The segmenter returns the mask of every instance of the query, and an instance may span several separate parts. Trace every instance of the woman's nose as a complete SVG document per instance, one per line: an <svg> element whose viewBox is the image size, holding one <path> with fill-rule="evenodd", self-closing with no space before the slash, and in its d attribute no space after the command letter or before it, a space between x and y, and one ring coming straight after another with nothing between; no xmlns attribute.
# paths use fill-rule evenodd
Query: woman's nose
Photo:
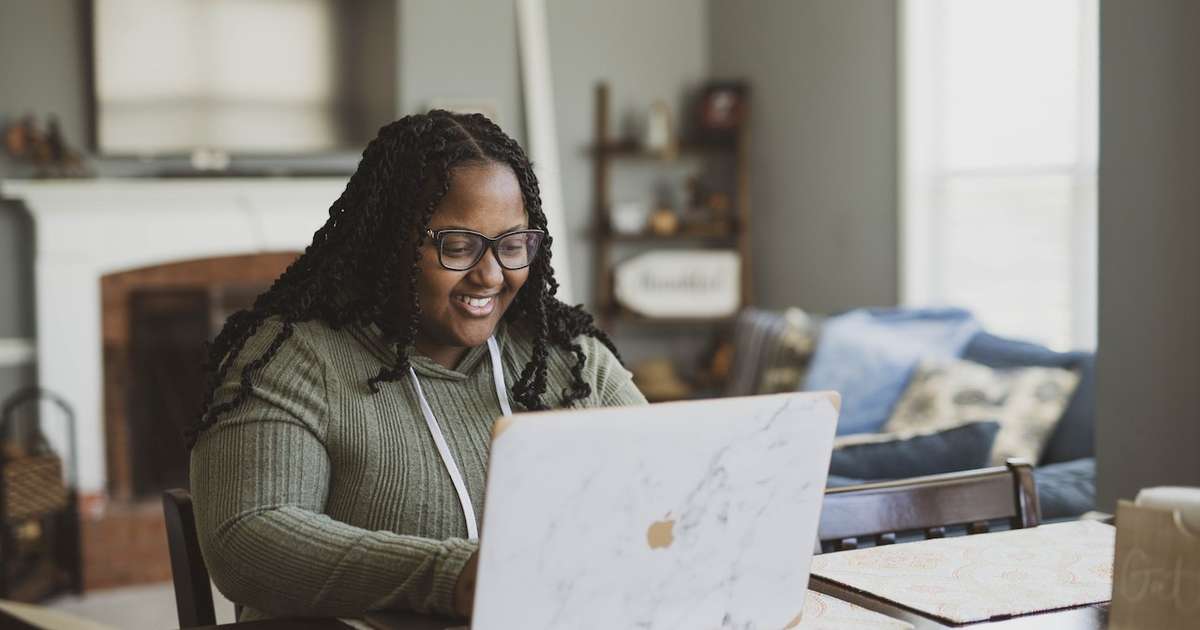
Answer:
<svg viewBox="0 0 1200 630"><path fill-rule="evenodd" d="M483 256L471 271L472 279L477 284L484 286L495 286L503 283L503 269L500 264L496 253L493 248L488 248L485 252Z"/></svg>

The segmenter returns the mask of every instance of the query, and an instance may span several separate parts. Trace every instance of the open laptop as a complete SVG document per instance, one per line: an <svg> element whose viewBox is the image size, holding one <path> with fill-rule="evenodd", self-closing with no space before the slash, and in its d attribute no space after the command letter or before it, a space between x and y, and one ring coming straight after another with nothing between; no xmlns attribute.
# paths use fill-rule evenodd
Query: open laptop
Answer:
<svg viewBox="0 0 1200 630"><path fill-rule="evenodd" d="M497 421L493 431L483 519L472 630L568 628L573 630L627 628L786 628L798 622L805 595L840 400L835 392L818 392L665 403L648 406L520 413ZM368 615L371 626L385 628L440 628L406 614Z"/></svg>

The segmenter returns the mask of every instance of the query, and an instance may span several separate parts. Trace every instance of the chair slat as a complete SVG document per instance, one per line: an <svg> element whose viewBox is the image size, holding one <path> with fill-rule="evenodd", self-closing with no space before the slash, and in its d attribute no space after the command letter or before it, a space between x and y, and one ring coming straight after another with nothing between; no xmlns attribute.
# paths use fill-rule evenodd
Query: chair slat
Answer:
<svg viewBox="0 0 1200 630"><path fill-rule="evenodd" d="M945 537L947 525L969 523L969 533L989 532L988 521L1008 520L1016 528L1036 526L1040 521L1036 489L1032 476L1032 465L1020 460L1008 460L1006 466L970 471L828 489L824 497L818 539L842 550L842 542L849 541L856 546L859 540L874 540L880 545L880 535L902 532L924 532L926 538Z"/></svg>
<svg viewBox="0 0 1200 630"><path fill-rule="evenodd" d="M986 533L990 532L990 524L986 521L977 521L969 524L967 530L968 534L971 535Z"/></svg>
<svg viewBox="0 0 1200 630"><path fill-rule="evenodd" d="M190 492L182 489L169 489L162 494L169 552L177 606L177 612L181 628L215 625L216 621L209 574L202 557L197 535Z"/></svg>

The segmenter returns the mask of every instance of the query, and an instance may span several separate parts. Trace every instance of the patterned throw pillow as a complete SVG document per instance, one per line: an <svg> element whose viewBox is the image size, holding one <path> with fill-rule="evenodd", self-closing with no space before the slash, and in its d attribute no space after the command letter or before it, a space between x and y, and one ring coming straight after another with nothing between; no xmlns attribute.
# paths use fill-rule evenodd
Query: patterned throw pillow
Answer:
<svg viewBox="0 0 1200 630"><path fill-rule="evenodd" d="M778 327L774 339L769 339L764 346L762 368L756 393L763 394L794 392L800 390L815 348L817 327L814 319L798 308L789 308L783 312L782 321Z"/></svg>
<svg viewBox="0 0 1200 630"><path fill-rule="evenodd" d="M882 430L892 432L946 428L972 422L993 420L1000 423L1000 429L992 449L991 460L993 464L1002 464L1008 457L1022 457L1036 463L1080 379L1074 371L1056 368L1032 367L994 369L964 360L923 361L914 370L908 386Z"/></svg>

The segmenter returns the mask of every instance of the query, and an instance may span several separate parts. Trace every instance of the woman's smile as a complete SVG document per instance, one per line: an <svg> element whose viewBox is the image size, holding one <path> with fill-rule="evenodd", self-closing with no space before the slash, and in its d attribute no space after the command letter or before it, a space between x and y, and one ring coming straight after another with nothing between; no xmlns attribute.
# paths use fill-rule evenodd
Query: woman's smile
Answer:
<svg viewBox="0 0 1200 630"><path fill-rule="evenodd" d="M486 317L494 311L496 304L496 294L484 295L459 293L453 296L453 301L458 306L460 311L470 317Z"/></svg>

